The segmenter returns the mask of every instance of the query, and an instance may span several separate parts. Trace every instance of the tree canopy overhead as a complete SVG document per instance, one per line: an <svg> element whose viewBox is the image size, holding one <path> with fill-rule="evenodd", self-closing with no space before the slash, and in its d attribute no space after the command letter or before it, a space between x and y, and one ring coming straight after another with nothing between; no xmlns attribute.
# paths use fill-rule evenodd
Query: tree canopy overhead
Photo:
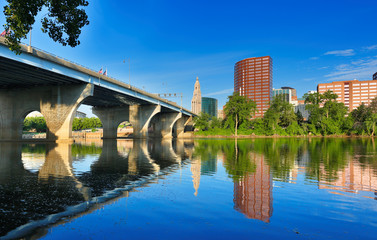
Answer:
<svg viewBox="0 0 377 240"><path fill-rule="evenodd" d="M36 15L41 11L43 7L46 7L48 11L47 15L42 18L42 31L47 34L55 41L60 43L64 46L68 45L74 47L80 44L79 37L81 33L81 28L89 24L88 17L84 9L79 7L83 7L88 6L88 1L84 0L5 0L9 3L4 8L4 14L6 18L6 23L4 26L6 33L6 42L11 50L19 54L21 53L19 44L22 38L24 40L35 22Z"/></svg>

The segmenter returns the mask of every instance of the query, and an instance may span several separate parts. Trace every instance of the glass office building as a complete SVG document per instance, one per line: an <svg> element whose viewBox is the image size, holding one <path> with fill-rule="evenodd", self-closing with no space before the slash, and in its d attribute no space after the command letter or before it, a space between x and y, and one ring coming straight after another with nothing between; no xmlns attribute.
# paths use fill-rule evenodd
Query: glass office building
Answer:
<svg viewBox="0 0 377 240"><path fill-rule="evenodd" d="M202 97L202 112L205 113L206 113L212 116L217 117L218 106L218 102L217 99L214 98Z"/></svg>
<svg viewBox="0 0 377 240"><path fill-rule="evenodd" d="M284 101L289 102L290 104L292 97L292 93L291 89L285 89L281 88L283 89L273 89L273 99L275 96L282 95L283 95Z"/></svg>

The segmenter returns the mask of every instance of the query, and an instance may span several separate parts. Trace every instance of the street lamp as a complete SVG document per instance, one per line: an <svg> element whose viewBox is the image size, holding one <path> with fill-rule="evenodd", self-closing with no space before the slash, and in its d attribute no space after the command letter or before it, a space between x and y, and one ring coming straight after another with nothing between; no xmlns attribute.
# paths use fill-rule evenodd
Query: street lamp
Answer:
<svg viewBox="0 0 377 240"><path fill-rule="evenodd" d="M125 58L123 61L124 64L126 60L128 61L129 65L129 84L131 87L130 76L130 58Z"/></svg>

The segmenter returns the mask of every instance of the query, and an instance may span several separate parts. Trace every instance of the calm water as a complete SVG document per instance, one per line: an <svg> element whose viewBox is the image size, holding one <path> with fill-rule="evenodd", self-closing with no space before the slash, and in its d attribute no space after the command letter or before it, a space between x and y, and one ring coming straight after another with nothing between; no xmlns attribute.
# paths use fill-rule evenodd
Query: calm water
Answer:
<svg viewBox="0 0 377 240"><path fill-rule="evenodd" d="M130 140L89 142L57 145L0 143L0 240L24 237L32 239L133 239L304 239L377 239L377 143L370 139L312 139L284 138L278 139L168 141L134 141Z"/></svg>

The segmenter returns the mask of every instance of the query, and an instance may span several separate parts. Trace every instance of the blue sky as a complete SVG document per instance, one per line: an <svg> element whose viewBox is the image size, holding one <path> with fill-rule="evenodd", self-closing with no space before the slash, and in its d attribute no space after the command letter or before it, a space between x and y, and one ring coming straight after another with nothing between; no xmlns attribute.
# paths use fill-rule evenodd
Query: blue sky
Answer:
<svg viewBox="0 0 377 240"><path fill-rule="evenodd" d="M183 93L183 106L191 110L191 101L196 75L201 83L202 96L209 96L219 99L219 109L226 103L227 97L233 91L233 69L236 62L245 58L270 55L273 59L273 87L289 86L297 89L299 97L309 90L315 90L318 83L352 79L367 80L372 79L372 74L377 71L377 37L376 24L377 0L361 0L357 1L341 0L324 1L320 0L248 1L165 0L111 1L90 0L87 9L90 25L85 27L80 38L81 44L77 48L63 47L54 42L41 32L39 18L36 23L32 35L32 45L39 48L96 70L107 67L109 76L128 83L128 62L122 62L127 58L131 58L131 84L153 93ZM6 22L1 12L0 25ZM180 98L170 100L180 103ZM5 4L2 0L0 6Z"/></svg>

